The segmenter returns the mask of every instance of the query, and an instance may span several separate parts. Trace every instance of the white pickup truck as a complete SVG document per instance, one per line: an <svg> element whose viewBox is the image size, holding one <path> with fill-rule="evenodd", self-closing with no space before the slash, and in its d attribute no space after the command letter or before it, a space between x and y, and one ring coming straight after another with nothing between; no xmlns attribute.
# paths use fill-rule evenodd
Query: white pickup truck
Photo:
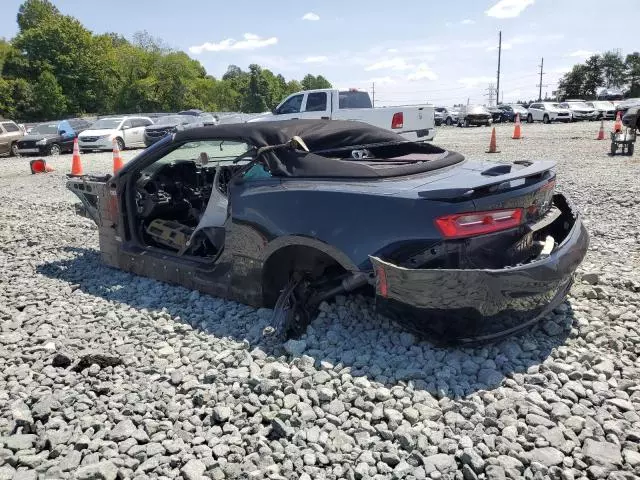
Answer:
<svg viewBox="0 0 640 480"><path fill-rule="evenodd" d="M412 141L431 141L435 136L435 130L434 107L429 105L389 107L373 108L368 92L352 89L343 91L336 89L320 89L298 92L286 97L271 113L260 115L247 121L276 121L297 119L356 120L393 131Z"/></svg>

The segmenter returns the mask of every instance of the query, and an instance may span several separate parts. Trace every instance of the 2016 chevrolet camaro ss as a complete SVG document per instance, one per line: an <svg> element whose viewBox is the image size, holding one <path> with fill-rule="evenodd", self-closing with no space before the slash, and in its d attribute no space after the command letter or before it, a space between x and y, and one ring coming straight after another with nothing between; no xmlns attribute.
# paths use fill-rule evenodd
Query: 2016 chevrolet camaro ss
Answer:
<svg viewBox="0 0 640 480"><path fill-rule="evenodd" d="M99 228L101 258L107 265L255 306L274 307L273 332L286 337L303 332L321 301L349 292L360 291L375 296L378 311L410 330L433 339L465 343L491 340L525 329L563 301L588 247L588 236L580 217L561 193L555 193L555 163L546 161L505 164L473 161L430 144L411 142L394 133L358 122L315 120L245 123L178 130L139 154L115 175L70 177L66 186L82 200L77 212L94 219Z"/></svg>

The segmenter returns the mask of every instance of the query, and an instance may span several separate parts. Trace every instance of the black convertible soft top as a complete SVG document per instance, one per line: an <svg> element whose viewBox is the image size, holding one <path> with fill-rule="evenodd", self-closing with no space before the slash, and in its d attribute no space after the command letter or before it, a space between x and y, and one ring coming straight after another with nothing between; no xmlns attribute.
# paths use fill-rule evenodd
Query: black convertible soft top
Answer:
<svg viewBox="0 0 640 480"><path fill-rule="evenodd" d="M308 148L309 152L299 149L281 148L264 153L264 157L273 175L280 176L345 178L384 177L414 174L449 166L463 161L464 157L458 153L445 150L430 143L410 141L396 133L358 121L324 120L288 120L284 121L267 121L209 126L179 130L173 138L176 142L224 138L242 140L257 148L287 144L294 136L300 137ZM359 160L352 158L351 151L367 149L373 158Z"/></svg>

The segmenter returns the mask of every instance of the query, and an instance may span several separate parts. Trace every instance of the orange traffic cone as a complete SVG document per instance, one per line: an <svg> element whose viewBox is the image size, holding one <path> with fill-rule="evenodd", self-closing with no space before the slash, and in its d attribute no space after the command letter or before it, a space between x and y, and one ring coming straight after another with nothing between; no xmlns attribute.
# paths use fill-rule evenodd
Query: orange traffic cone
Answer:
<svg viewBox="0 0 640 480"><path fill-rule="evenodd" d="M78 143L77 136L74 140L73 153L72 161L71 176L79 176L83 175L83 170L81 161L80 156Z"/></svg>
<svg viewBox="0 0 640 480"><path fill-rule="evenodd" d="M491 137L489 148L486 153L501 153L497 150L496 141L496 132L495 127L493 127Z"/></svg>
<svg viewBox="0 0 640 480"><path fill-rule="evenodd" d="M123 166L123 160L121 156L118 146L117 142L114 138L113 143L113 170L114 176Z"/></svg>
<svg viewBox="0 0 640 480"><path fill-rule="evenodd" d="M520 118L518 113L517 112L515 121L514 132L512 138L513 139L521 139L521 123Z"/></svg>
<svg viewBox="0 0 640 480"><path fill-rule="evenodd" d="M604 140L605 138L604 126L604 122L602 119L601 122L597 138L595 139L598 140Z"/></svg>
<svg viewBox="0 0 640 480"><path fill-rule="evenodd" d="M44 159L30 160L30 168L32 174L45 173L53 172L54 171L53 167L49 166Z"/></svg>
<svg viewBox="0 0 640 480"><path fill-rule="evenodd" d="M613 128L614 133L622 132L622 125L621 116L621 112L618 112L617 115L616 120L614 126L614 130Z"/></svg>

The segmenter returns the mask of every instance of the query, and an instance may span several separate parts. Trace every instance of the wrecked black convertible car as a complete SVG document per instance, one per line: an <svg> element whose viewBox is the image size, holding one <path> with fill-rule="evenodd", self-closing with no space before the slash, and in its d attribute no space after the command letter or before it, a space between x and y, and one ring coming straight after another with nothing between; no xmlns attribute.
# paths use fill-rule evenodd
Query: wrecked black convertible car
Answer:
<svg viewBox="0 0 640 480"><path fill-rule="evenodd" d="M98 224L101 258L107 265L251 305L274 308L273 333L286 337L302 332L321 302L354 290L375 296L378 311L419 335L459 343L491 340L526 328L563 301L588 247L588 236L579 215L562 195L554 192L556 178L554 162L518 162L502 164L466 160L462 155L425 143L413 143L392 132L352 121L293 120L212 126L179 131L158 142L130 161L117 175L70 177L67 187L82 200L77 211L93 219Z"/></svg>

